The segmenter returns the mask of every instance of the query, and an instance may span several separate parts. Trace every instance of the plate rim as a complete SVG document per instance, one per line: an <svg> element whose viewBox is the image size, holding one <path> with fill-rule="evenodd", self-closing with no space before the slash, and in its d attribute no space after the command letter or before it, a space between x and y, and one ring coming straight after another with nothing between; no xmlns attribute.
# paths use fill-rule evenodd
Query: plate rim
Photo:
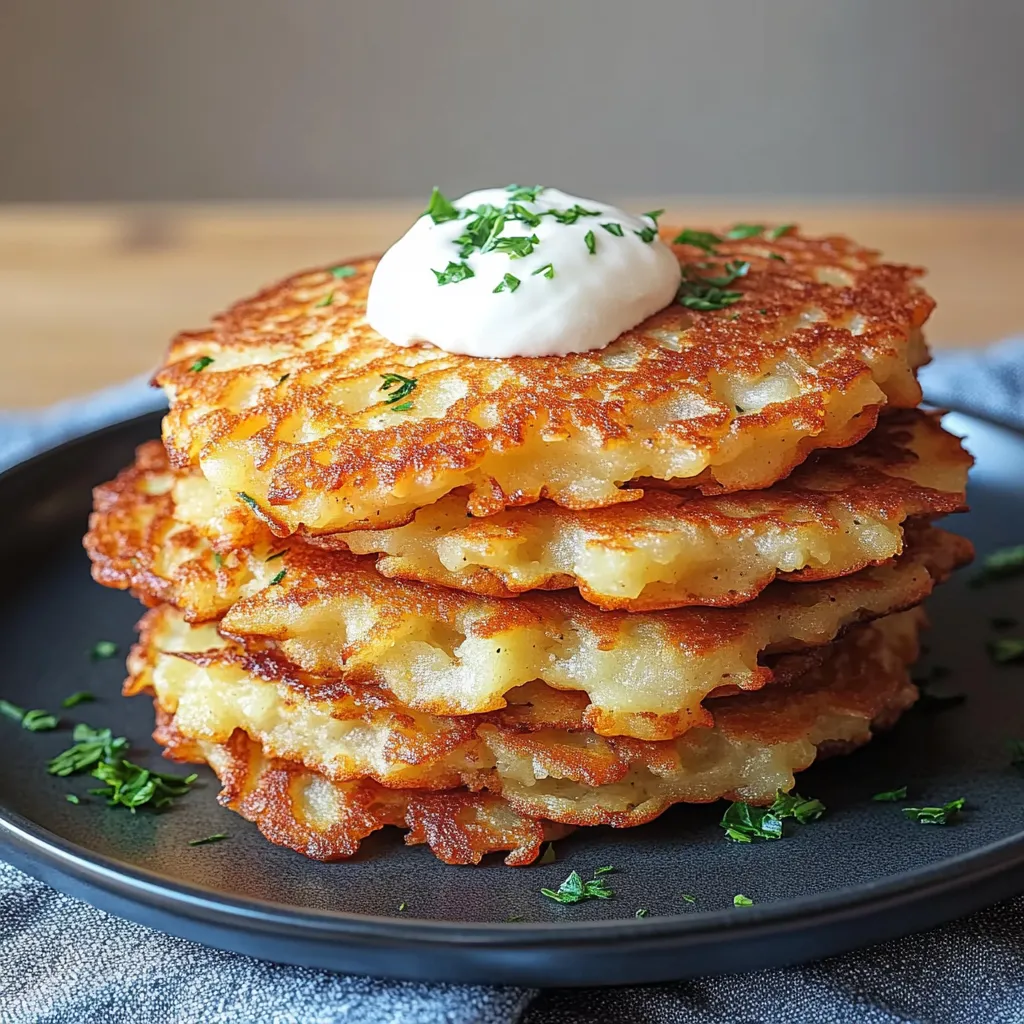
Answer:
<svg viewBox="0 0 1024 1024"><path fill-rule="evenodd" d="M867 922L884 926L877 941L919 931L1024 891L1024 831L919 868L862 884L737 909L732 907L635 919L469 923L299 907L220 891L131 865L66 839L10 808L0 793L0 851L10 863L67 894L121 917L209 945L285 962L326 967L349 951L339 942L358 942L370 955L387 951L447 953L452 961L379 968L369 973L424 980L501 981L529 984L552 972L541 970L531 956L557 950L576 955L610 950L619 958L646 951L682 953L704 947L705 956L722 943L755 943L785 933L832 933L848 925L848 940L826 941L814 958L864 946L857 929ZM159 425L164 410L155 409L66 439L0 472L0 491L18 474L37 471L52 459L72 450L102 444L107 437ZM710 973L706 968L691 971L686 963L667 973L653 961L647 967L604 983L621 984L666 980ZM1024 438L1024 430L995 419L951 408L957 415ZM902 927L882 924L910 906L923 906L932 910ZM599 976L558 977L558 985L602 984ZM282 940L272 955L252 951L255 943ZM330 947L326 959L308 956L308 944ZM244 943L222 941L242 927L249 932ZM775 965L811 958L781 955L774 960ZM298 958L286 948L291 941L307 951ZM213 929L217 934L202 938L193 929ZM720 970L736 971L735 961Z"/></svg>

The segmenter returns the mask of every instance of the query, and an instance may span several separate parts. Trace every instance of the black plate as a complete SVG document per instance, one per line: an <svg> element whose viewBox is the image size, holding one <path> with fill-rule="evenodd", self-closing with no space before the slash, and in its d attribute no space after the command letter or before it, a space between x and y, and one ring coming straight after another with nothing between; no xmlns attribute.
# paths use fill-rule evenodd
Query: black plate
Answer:
<svg viewBox="0 0 1024 1024"><path fill-rule="evenodd" d="M931 651L923 664L950 668L943 689L970 693L965 705L937 712L914 711L891 733L849 758L823 763L803 775L800 790L826 801L829 813L818 823L796 828L781 842L742 846L725 842L717 823L722 805L676 809L643 829L584 829L558 844L558 864L507 869L496 856L477 868L445 867L424 847L407 848L393 829L374 835L353 861L320 865L264 841L255 828L216 804L217 781L203 769L200 787L168 813L132 815L93 799L76 807L65 801L66 792L86 793L89 780L52 778L44 761L69 743L69 729L32 734L0 718L0 843L9 861L68 893L138 922L212 945L280 961L406 978L543 985L637 983L777 965L815 958L932 926L1024 889L1024 777L1008 763L1007 739L1024 735L1024 667L991 665L984 648L995 633L990 618L1023 609L1018 581L971 590L962 574L932 600ZM139 760L159 766L149 701L120 699L121 659L91 663L87 653L97 639L112 639L126 650L141 610L131 597L93 585L80 544L92 487L129 462L134 445L158 434L158 415L149 415L73 442L0 476L0 501L8 524L2 535L4 660L0 696L19 704L53 709L75 689L93 689L101 699L65 714L131 737ZM974 510L950 524L975 539L981 552L1024 540L1024 437L978 420L953 415L949 420L979 459L970 496ZM869 795L904 784L917 805L967 797L967 810L959 824L928 828L903 819L899 805L872 803ZM616 899L561 907L538 894L576 868L585 875L608 863ZM229 831L229 841L190 848L188 839ZM756 900L753 907L733 907L736 892Z"/></svg>

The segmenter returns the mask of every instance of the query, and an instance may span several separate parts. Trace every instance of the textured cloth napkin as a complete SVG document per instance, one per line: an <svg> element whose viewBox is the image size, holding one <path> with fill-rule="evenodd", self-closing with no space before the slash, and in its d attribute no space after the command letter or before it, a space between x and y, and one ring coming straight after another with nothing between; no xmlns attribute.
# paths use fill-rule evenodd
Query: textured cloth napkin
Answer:
<svg viewBox="0 0 1024 1024"><path fill-rule="evenodd" d="M0 862L0 1024L228 1024L560 1024L650 1024L802 1021L811 1024L976 1024L1024 1023L1024 896L927 933L809 965L757 973L627 989L535 990L386 981L273 964L202 947L113 917L61 894ZM1024 428L1024 339L980 352L943 352L921 375L929 402L985 415ZM137 381L35 414L0 414L0 469L86 430L160 407L160 398Z"/></svg>

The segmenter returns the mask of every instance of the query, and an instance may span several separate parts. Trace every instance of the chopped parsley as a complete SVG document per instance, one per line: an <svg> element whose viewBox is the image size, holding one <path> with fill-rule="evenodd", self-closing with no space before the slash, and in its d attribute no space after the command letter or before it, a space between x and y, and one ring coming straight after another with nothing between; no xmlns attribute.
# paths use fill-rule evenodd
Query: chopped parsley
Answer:
<svg viewBox="0 0 1024 1024"><path fill-rule="evenodd" d="M314 304L314 308L321 308L329 306L333 304L335 293L332 291Z"/></svg>
<svg viewBox="0 0 1024 1024"><path fill-rule="evenodd" d="M195 360L195 361L190 367L190 372L198 373L202 371L214 362L214 358L209 356L204 355Z"/></svg>
<svg viewBox="0 0 1024 1024"><path fill-rule="evenodd" d="M539 244L539 238L535 235L528 236L508 236L498 237L487 243L481 250L482 252L495 251L507 253L511 259L522 258L532 253L535 245Z"/></svg>
<svg viewBox="0 0 1024 1024"><path fill-rule="evenodd" d="M118 652L118 645L112 641L106 640L100 640L95 643L90 652L90 656L92 660L105 660L114 657Z"/></svg>
<svg viewBox="0 0 1024 1024"><path fill-rule="evenodd" d="M689 894L682 894L681 899L688 904L695 904L696 900L696 896Z"/></svg>
<svg viewBox="0 0 1024 1024"><path fill-rule="evenodd" d="M76 805L80 805L80 798L76 794L70 793L65 796L66 801L71 804Z"/></svg>
<svg viewBox="0 0 1024 1024"><path fill-rule="evenodd" d="M719 236L711 232L689 229L685 229L673 239L673 244L683 244L693 246L712 254L716 253L715 246L723 240Z"/></svg>
<svg viewBox="0 0 1024 1024"><path fill-rule="evenodd" d="M880 792L875 794L871 797L872 801L881 802L897 802L907 798L907 786L905 785L892 790Z"/></svg>
<svg viewBox="0 0 1024 1024"><path fill-rule="evenodd" d="M390 393L385 399L385 403L393 405L409 397L418 385L418 380L393 373L386 373L380 375L384 381L378 390ZM410 402L396 407L396 411L406 411L412 407Z"/></svg>
<svg viewBox="0 0 1024 1024"><path fill-rule="evenodd" d="M771 229L767 232L766 237L769 240L774 241L780 238L794 230L796 226L794 223L787 223Z"/></svg>
<svg viewBox="0 0 1024 1024"><path fill-rule="evenodd" d="M783 838L783 820L792 817L802 825L821 817L825 810L824 804L815 799L806 799L796 794L787 794L779 791L770 807L755 807L740 801L733 802L726 810L720 823L726 834L726 838L734 842L749 843L759 839L772 840Z"/></svg>
<svg viewBox="0 0 1024 1024"><path fill-rule="evenodd" d="M724 237L729 240L741 240L762 235L765 230L765 225L741 224L737 224L727 232Z"/></svg>
<svg viewBox="0 0 1024 1024"><path fill-rule="evenodd" d="M459 219L460 213L452 203L442 194L438 188L434 186L427 208L422 215L429 215L434 223L438 224L449 221Z"/></svg>
<svg viewBox="0 0 1024 1024"><path fill-rule="evenodd" d="M965 804L965 798L960 797L940 807L907 807L902 809L905 817L920 824L931 825L945 825L958 816Z"/></svg>
<svg viewBox="0 0 1024 1024"><path fill-rule="evenodd" d="M58 724L58 717L47 711L40 709L26 710L8 701L0 699L0 714L17 722L26 730L32 732L53 730Z"/></svg>
<svg viewBox="0 0 1024 1024"><path fill-rule="evenodd" d="M330 272L335 279L342 279L352 277L357 273L357 269L350 265L342 265L331 268Z"/></svg>
<svg viewBox="0 0 1024 1024"><path fill-rule="evenodd" d="M279 571L269 582L269 586L279 585L285 577L288 569L286 568Z"/></svg>
<svg viewBox="0 0 1024 1024"><path fill-rule="evenodd" d="M199 846L218 842L229 838L228 833L218 833L209 836L188 841L188 846Z"/></svg>
<svg viewBox="0 0 1024 1024"><path fill-rule="evenodd" d="M287 549L283 549L279 551L270 555L265 559L265 563L271 562L281 558L287 553Z"/></svg>
<svg viewBox="0 0 1024 1024"><path fill-rule="evenodd" d="M441 286L453 283L457 283L475 276L471 268L464 262L454 262L450 261L444 271L432 270L437 280L438 285Z"/></svg>
<svg viewBox="0 0 1024 1024"><path fill-rule="evenodd" d="M782 820L767 808L751 806L743 802L733 802L726 810L719 824L725 830L727 839L741 843L750 843L757 839L780 839L782 835Z"/></svg>
<svg viewBox="0 0 1024 1024"><path fill-rule="evenodd" d="M96 699L95 695L87 691L77 691L64 699L61 706L64 708L71 708L83 703L95 701Z"/></svg>
<svg viewBox="0 0 1024 1024"><path fill-rule="evenodd" d="M509 273L505 273L502 280L493 290L494 294L506 291L511 292L515 292L521 284L520 279Z"/></svg>
<svg viewBox="0 0 1024 1024"><path fill-rule="evenodd" d="M539 193L544 190L544 186L538 185L530 187L523 187L515 184L511 184L506 187L505 191L510 193L509 202L535 202Z"/></svg>
<svg viewBox="0 0 1024 1024"><path fill-rule="evenodd" d="M586 209L577 204L565 210L552 210L547 212L557 221L562 224L569 225L574 224L581 217L585 217L600 216L600 211Z"/></svg>
<svg viewBox="0 0 1024 1024"><path fill-rule="evenodd" d="M685 307L701 311L709 311L723 309L742 299L742 293L734 290L728 290L728 286L748 273L750 266L749 261L731 261L724 265L724 275L709 277L701 277L694 274L692 266L684 266L676 300Z"/></svg>
<svg viewBox="0 0 1024 1024"><path fill-rule="evenodd" d="M213 552L213 560L215 568L219 569L223 567L223 555L219 552Z"/></svg>
<svg viewBox="0 0 1024 1024"><path fill-rule="evenodd" d="M42 731L48 731L56 728L59 721L58 717L51 713L40 709L33 709L26 712L21 722L22 727L26 730L31 732Z"/></svg>
<svg viewBox="0 0 1024 1024"><path fill-rule="evenodd" d="M92 794L105 797L109 806L125 806L134 813L138 807L151 803L154 809L161 809L171 803L174 798L188 794L191 784L199 777L194 773L186 777L154 772L122 758L116 762L99 761L89 774L106 785L88 791Z"/></svg>
<svg viewBox="0 0 1024 1024"><path fill-rule="evenodd" d="M454 240L461 258L465 259L475 251L486 252L494 251L505 252L512 258L520 258L531 253L540 240L535 235L503 237L502 232L507 222L518 222L536 228L545 216L550 216L563 224L574 223L581 216L597 216L599 211L588 211L578 205L566 210L555 209L536 212L527 209L521 202L536 202L536 196L543 190L542 186L525 189L517 187L509 190L509 201L500 209L490 204L483 204L474 209L463 210L457 215L466 220L463 232Z"/></svg>
<svg viewBox="0 0 1024 1024"><path fill-rule="evenodd" d="M474 253L502 252L514 260L531 254L540 241L536 234L504 236L503 231L510 222L520 223L535 229L546 216L563 225L573 225L582 217L599 217L602 211L588 209L577 203L562 209L531 210L525 204L536 203L544 187L509 185L504 189L508 200L501 206L485 203L473 208L458 208L435 187L423 215L431 217L435 224L457 220L461 222L461 233L453 240L461 262L450 261L444 271L432 269L439 285L461 282L476 275L464 261ZM657 218L665 211L656 209L643 215L653 223L634 233L649 244L657 237ZM514 292L521 281L507 274L492 292ZM624 229L619 222L603 222L601 227L616 237L624 237ZM594 231L589 229L583 237L589 253L595 255L597 244ZM555 271L550 263L531 273L552 279Z"/></svg>
<svg viewBox="0 0 1024 1024"><path fill-rule="evenodd" d="M992 660L998 664L1007 664L1024 660L1024 638L1018 637L1003 637L990 642L987 647Z"/></svg>
<svg viewBox="0 0 1024 1024"><path fill-rule="evenodd" d="M476 250L487 251L493 247L493 242L499 237L507 218L494 207L485 204L472 211L476 215L466 223L463 233L454 240L459 247L459 255L465 259Z"/></svg>
<svg viewBox="0 0 1024 1024"><path fill-rule="evenodd" d="M25 713L25 709L21 708L6 700L0 699L0 714L20 723L24 717Z"/></svg>
<svg viewBox="0 0 1024 1024"><path fill-rule="evenodd" d="M781 819L794 818L799 824L806 824L821 817L826 810L825 805L818 799L806 799L795 793L788 794L779 791L770 809Z"/></svg>
<svg viewBox="0 0 1024 1024"><path fill-rule="evenodd" d="M398 906L398 911L403 912L406 910L408 905L406 901L401 901Z"/></svg>
<svg viewBox="0 0 1024 1024"><path fill-rule="evenodd" d="M976 574L972 581L973 585L980 586L993 581L1010 577L1024 573L1024 544L1003 548L989 554L983 559L980 571Z"/></svg>
<svg viewBox="0 0 1024 1024"><path fill-rule="evenodd" d="M237 497L253 510L258 512L260 511L259 506L256 500L245 492L243 491L237 492Z"/></svg>
<svg viewBox="0 0 1024 1024"><path fill-rule="evenodd" d="M538 864L544 865L556 862L557 859L554 844L549 842L545 848L541 856L538 861Z"/></svg>
<svg viewBox="0 0 1024 1024"><path fill-rule="evenodd" d="M647 917L649 912L645 908L641 908L636 911L634 916L639 919Z"/></svg>
<svg viewBox="0 0 1024 1024"><path fill-rule="evenodd" d="M736 894L733 898L733 905L737 907L746 907L751 906L755 903L752 899L742 894Z"/></svg>
<svg viewBox="0 0 1024 1024"><path fill-rule="evenodd" d="M73 733L74 745L59 754L48 762L48 772L59 777L65 777L78 772L89 770L103 761L117 761L128 749L128 740L123 737L114 737L110 729L97 730L85 724L77 724Z"/></svg>
<svg viewBox="0 0 1024 1024"><path fill-rule="evenodd" d="M465 258L477 250L481 252L493 251L507 220L505 214L488 205L482 205L475 210L476 215L467 225L463 233L455 240L460 246L459 255Z"/></svg>
<svg viewBox="0 0 1024 1024"><path fill-rule="evenodd" d="M727 287L748 273L750 266L749 261L740 261L737 260L728 262L724 266L724 275L716 277L705 277L700 280L714 286L723 288Z"/></svg>
<svg viewBox="0 0 1024 1024"><path fill-rule="evenodd" d="M562 882L557 890L552 890L547 888L541 889L541 893L548 898L563 904L574 904L590 899L608 899L614 896L613 890L609 889L603 878L596 877L600 872L595 870L595 878L585 882L576 871L572 871L568 877Z"/></svg>
<svg viewBox="0 0 1024 1024"><path fill-rule="evenodd" d="M285 373L277 380L277 385L281 384L288 380L291 374L289 373Z"/></svg>
<svg viewBox="0 0 1024 1024"><path fill-rule="evenodd" d="M541 223L542 215L528 210L524 207L514 202L510 202L507 207L508 214L511 219L519 221L526 224L531 227L536 227Z"/></svg>
<svg viewBox="0 0 1024 1024"><path fill-rule="evenodd" d="M616 869L612 866L603 866L598 868L593 871L594 876L598 876L614 872Z"/></svg>
<svg viewBox="0 0 1024 1024"><path fill-rule="evenodd" d="M73 731L74 745L59 754L48 763L48 773L61 777L85 771L106 785L89 793L106 797L110 806L126 806L134 812L140 805L151 804L158 809L170 803L174 798L186 794L197 775L182 777L150 771L123 758L129 747L128 739L114 736L109 728L98 730L84 724L78 724Z"/></svg>

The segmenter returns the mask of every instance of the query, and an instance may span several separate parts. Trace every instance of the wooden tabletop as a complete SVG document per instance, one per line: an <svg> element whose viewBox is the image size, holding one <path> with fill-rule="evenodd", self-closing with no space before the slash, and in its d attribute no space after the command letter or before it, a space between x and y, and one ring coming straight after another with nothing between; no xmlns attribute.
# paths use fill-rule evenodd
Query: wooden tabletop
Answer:
<svg viewBox="0 0 1024 1024"><path fill-rule="evenodd" d="M0 350L4 356L0 383L0 408L40 405L94 389L152 369L175 330L199 326L231 301L300 268L380 251L403 231L422 207L422 203L384 205L293 205L0 207ZM916 207L779 203L646 202L634 207L668 206L664 222L711 226L747 220L796 221L811 232L842 232L883 251L890 259L928 266L927 286L940 304L926 332L933 347L979 346L1024 330L1024 203Z"/></svg>

